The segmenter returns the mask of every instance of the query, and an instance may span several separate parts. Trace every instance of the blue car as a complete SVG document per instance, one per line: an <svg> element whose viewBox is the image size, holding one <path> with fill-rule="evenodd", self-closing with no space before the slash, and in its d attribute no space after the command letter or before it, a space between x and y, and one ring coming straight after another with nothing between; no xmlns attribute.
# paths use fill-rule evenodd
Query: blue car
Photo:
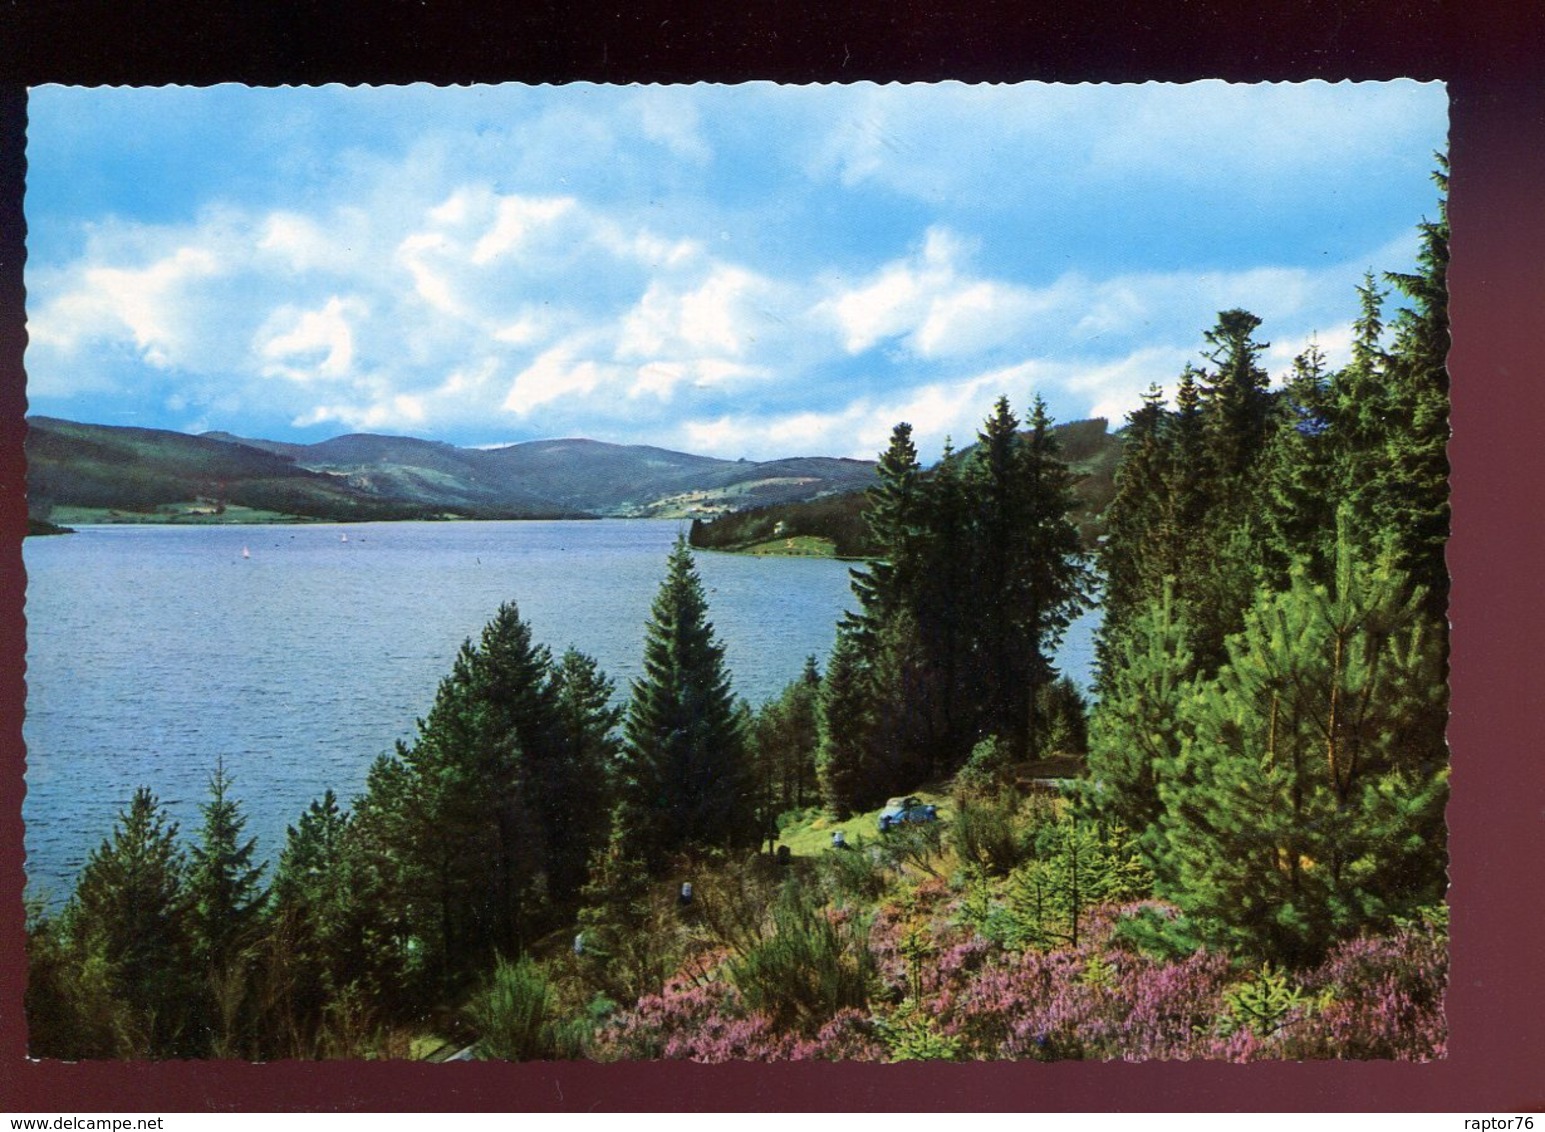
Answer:
<svg viewBox="0 0 1545 1132"><path fill-rule="evenodd" d="M882 834L905 823L928 823L938 820L937 806L924 803L914 795L889 799L878 815L878 829Z"/></svg>

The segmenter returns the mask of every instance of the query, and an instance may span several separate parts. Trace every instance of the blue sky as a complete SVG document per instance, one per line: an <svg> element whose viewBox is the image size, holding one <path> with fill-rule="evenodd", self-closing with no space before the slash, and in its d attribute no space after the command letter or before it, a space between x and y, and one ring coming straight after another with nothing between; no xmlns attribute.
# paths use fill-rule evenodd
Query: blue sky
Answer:
<svg viewBox="0 0 1545 1132"><path fill-rule="evenodd" d="M1446 147L1447 101L1441 84L1301 84L526 87L35 89L30 96L27 208L30 411L88 421L314 441L351 431L393 432L479 446L570 435L751 459L814 454L873 457L897 420L909 420L930 459L948 434L967 444L1000 392L1021 408L1039 393L1059 421L1103 414L1116 426L1153 381L1171 387L1221 309L1243 306L1262 317L1268 367L1279 378L1310 340L1343 361L1362 273L1411 267L1417 222L1437 213L1431 154Z"/></svg>

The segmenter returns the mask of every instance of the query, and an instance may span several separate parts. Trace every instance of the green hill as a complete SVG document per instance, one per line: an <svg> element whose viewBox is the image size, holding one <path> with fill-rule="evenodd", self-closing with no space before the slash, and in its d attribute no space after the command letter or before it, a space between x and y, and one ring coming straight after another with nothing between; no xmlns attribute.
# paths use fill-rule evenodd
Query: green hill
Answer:
<svg viewBox="0 0 1545 1132"><path fill-rule="evenodd" d="M623 446L582 439L540 441L484 450L407 437L355 434L307 445L246 438L223 432L194 436L163 430L95 425L38 417L28 419L29 507L34 518L47 520L57 508L66 521L262 521L288 517L334 520L436 518L710 517L744 508L840 494L868 484L873 472L870 462L814 457L757 462L724 460L645 446Z"/></svg>

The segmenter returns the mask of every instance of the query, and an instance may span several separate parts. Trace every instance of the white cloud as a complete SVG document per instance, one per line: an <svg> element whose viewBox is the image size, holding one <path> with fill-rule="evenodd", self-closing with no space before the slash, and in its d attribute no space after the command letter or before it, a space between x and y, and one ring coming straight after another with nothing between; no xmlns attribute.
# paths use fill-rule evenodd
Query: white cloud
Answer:
<svg viewBox="0 0 1545 1132"><path fill-rule="evenodd" d="M374 403L362 406L343 403L319 405L295 418L293 424L302 428L324 423L335 422L355 431L409 428L422 424L427 419L422 398L406 394L394 394Z"/></svg>
<svg viewBox="0 0 1545 1132"><path fill-rule="evenodd" d="M700 284L685 290L673 281L655 279L635 308L624 317L616 353L620 359L640 359L705 353L734 356L744 354L761 320L753 304L767 290L757 278L743 268L718 264Z"/></svg>
<svg viewBox="0 0 1545 1132"><path fill-rule="evenodd" d="M213 250L195 245L185 245L141 268L85 266L78 287L44 306L28 327L36 342L70 351L86 341L111 338L126 331L144 360L161 368L178 362L189 328L180 312L188 290L222 270Z"/></svg>
<svg viewBox="0 0 1545 1132"><path fill-rule="evenodd" d="M484 265L496 259L519 251L529 235L541 228L549 225L574 208L573 198L527 198L508 196L499 200L496 217L492 225L478 240L470 253L470 262L475 265Z"/></svg>
<svg viewBox="0 0 1545 1132"><path fill-rule="evenodd" d="M805 169L812 178L833 178L850 189L870 183L921 201L940 203L963 199L991 208L1015 200L1003 182L1007 168L1054 178L1074 192L1157 176L1189 184L1222 186L1253 197L1280 191L1287 179L1346 175L1376 153L1382 161L1402 154L1426 161L1430 123L1446 103L1442 87L1431 82L1230 84L1208 81L1184 84L1114 84L1074 86L1036 83L968 86L950 82L921 88L860 85L825 108L822 130L809 146Z"/></svg>
<svg viewBox="0 0 1545 1132"><path fill-rule="evenodd" d="M937 455L947 437L953 437L958 448L973 441L976 429L990 407L986 402L1000 391L1005 375L1002 371L965 378L929 383L915 388L898 390L889 396L864 395L828 411L805 410L782 414L727 414L709 419L688 420L681 426L681 442L696 451L730 457L753 454L763 458L784 454L825 454L870 460L886 447L896 422L911 423L919 450L931 458Z"/></svg>
<svg viewBox="0 0 1545 1132"><path fill-rule="evenodd" d="M503 409L521 416L529 415L534 409L560 399L593 394L604 384L614 385L623 378L618 368L604 366L593 360L577 358L579 347L572 343L564 343L545 352L515 378L502 404Z"/></svg>
<svg viewBox="0 0 1545 1132"><path fill-rule="evenodd" d="M911 420L924 443L969 442L998 391L1022 407L1031 388L1055 394L1060 417L1093 410L1119 419L1152 380L1171 384L1220 310L1242 305L1262 316L1272 372L1283 373L1312 330L1335 358L1362 269L1410 263L1410 236L1335 263L1254 253L1246 228L1268 222L1259 181L1330 209L1312 175L1326 164L1299 143L1319 114L1343 158L1360 144L1378 159L1357 174L1375 184L1396 141L1371 148L1361 113L1396 139L1410 136L1411 97L1399 91L1357 94L1347 112L1328 90L1224 91L1195 103L1183 91L941 85L924 87L494 90L447 95L461 110L440 117L434 91L286 94L368 108L401 98L418 116L355 135L335 126L286 158L294 179L234 178L181 207L162 200L165 223L92 216L28 262L31 392L62 397L111 391L138 408L241 430L241 414L355 428L400 428L467 441L554 429L769 457L792 449L873 457L898 419ZM1139 245L1115 267L1039 244L1042 207L1092 204L1102 232L1130 221L1105 193L1126 168L1161 178L1186 176L1194 165L1249 199L1238 245L1212 259L1145 258ZM1155 216L1170 200L1143 188Z"/></svg>
<svg viewBox="0 0 1545 1132"><path fill-rule="evenodd" d="M967 275L965 265L975 246L949 230L935 226L926 231L920 250L905 260L887 264L866 282L828 297L817 309L836 320L847 352L858 355L886 341L897 341L910 353L922 359L962 358L988 353L1021 335L1029 319L1047 306L1046 301L1024 286Z"/></svg>
<svg viewBox="0 0 1545 1132"><path fill-rule="evenodd" d="M264 373L303 383L341 378L351 373L354 356L354 336L350 320L363 320L369 317L368 305L357 297L341 298L333 295L320 310L298 311L289 307L276 311L255 344L259 354L269 360ZM290 329L281 331L279 327L286 324Z"/></svg>

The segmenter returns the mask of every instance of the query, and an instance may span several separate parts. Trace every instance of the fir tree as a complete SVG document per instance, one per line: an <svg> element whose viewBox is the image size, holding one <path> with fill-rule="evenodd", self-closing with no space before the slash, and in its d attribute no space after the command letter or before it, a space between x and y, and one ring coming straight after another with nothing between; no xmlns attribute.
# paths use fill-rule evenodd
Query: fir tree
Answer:
<svg viewBox="0 0 1545 1132"><path fill-rule="evenodd" d="M1252 336L1262 319L1247 311L1238 308L1220 312L1216 326L1203 335L1211 349L1206 355L1215 368L1206 378L1204 401L1209 436L1209 447L1217 473L1227 481L1246 475L1265 446L1272 410L1268 373L1259 364L1259 356L1270 343L1256 341Z"/></svg>
<svg viewBox="0 0 1545 1132"><path fill-rule="evenodd" d="M108 990L125 1004L133 1030L124 1043L140 1057L186 1056L204 1052L190 1026L192 974L185 856L177 841L178 825L170 821L159 801L147 788L139 788L120 817L111 838L90 854L79 878L65 918L81 961L101 962Z"/></svg>
<svg viewBox="0 0 1545 1132"><path fill-rule="evenodd" d="M815 771L819 734L817 707L821 684L821 677L813 656L808 658L801 676L787 686L778 698L766 704L754 714L748 731L768 814L772 818L783 812L804 807L816 799Z"/></svg>
<svg viewBox="0 0 1545 1132"><path fill-rule="evenodd" d="M860 644L853 632L839 628L823 681L819 703L820 743L817 762L817 773L824 806L841 819L866 807L876 796L884 797L883 777L876 767L873 749L876 706Z"/></svg>
<svg viewBox="0 0 1545 1132"><path fill-rule="evenodd" d="M881 454L876 469L879 482L868 490L869 505L865 514L871 542L880 549L880 556L863 567L851 570L852 587L861 611L849 618L860 634L867 637L907 598L916 576L915 545L917 512L921 503L921 470L909 423L901 422L894 427L888 448Z"/></svg>
<svg viewBox="0 0 1545 1132"><path fill-rule="evenodd" d="M721 647L707 618L707 601L686 540L679 538L668 560L667 573L646 628L643 678L634 682L625 720L620 789L639 852L656 869L670 852L692 845L723 846L755 844L756 834L744 737Z"/></svg>
<svg viewBox="0 0 1545 1132"><path fill-rule="evenodd" d="M604 725L595 698L607 687L602 677L576 655L556 674L548 648L536 644L514 604L503 604L476 642L464 643L412 745L400 744L396 756L377 763L357 811L362 835L376 840L387 852L380 881L399 893L394 902L444 987L456 986L495 953L515 954L531 936L551 929L572 906L585 877L583 864L601 834L595 814L605 806L604 740L588 729Z"/></svg>
<svg viewBox="0 0 1545 1132"><path fill-rule="evenodd" d="M557 756L542 767L542 795L545 800L544 816L550 827L552 890L564 902L576 896L585 882L589 856L606 841L609 829L607 819L621 747L617 732L624 712L613 703L615 685L589 656L571 648L564 652L553 674L560 743Z"/></svg>
<svg viewBox="0 0 1545 1132"><path fill-rule="evenodd" d="M253 863L256 838L241 839L246 822L238 801L230 796L231 779L221 761L209 780L209 800L201 806L203 822L199 841L192 847L188 884L194 957L207 971L222 972L253 942L264 895L259 883L266 866Z"/></svg>
<svg viewBox="0 0 1545 1132"><path fill-rule="evenodd" d="M1389 411L1394 427L1388 430L1379 499L1388 535L1386 541L1412 582L1426 589L1428 613L1441 620L1446 615L1449 580L1443 555L1450 529L1448 440L1449 432L1449 379L1446 362L1450 339L1446 280L1449 257L1449 228L1447 206L1448 162L1440 153L1433 178L1440 191L1437 219L1419 224L1418 271L1386 274L1385 278L1410 301L1393 319L1394 341L1387 368L1389 379Z"/></svg>
<svg viewBox="0 0 1545 1132"><path fill-rule="evenodd" d="M280 1056L311 1057L320 1055L319 1036L327 1006L347 983L348 909L351 890L343 875L342 860L350 820L329 788L321 799L314 800L294 825L288 826L271 891L271 906L266 943L273 1050Z"/></svg>

